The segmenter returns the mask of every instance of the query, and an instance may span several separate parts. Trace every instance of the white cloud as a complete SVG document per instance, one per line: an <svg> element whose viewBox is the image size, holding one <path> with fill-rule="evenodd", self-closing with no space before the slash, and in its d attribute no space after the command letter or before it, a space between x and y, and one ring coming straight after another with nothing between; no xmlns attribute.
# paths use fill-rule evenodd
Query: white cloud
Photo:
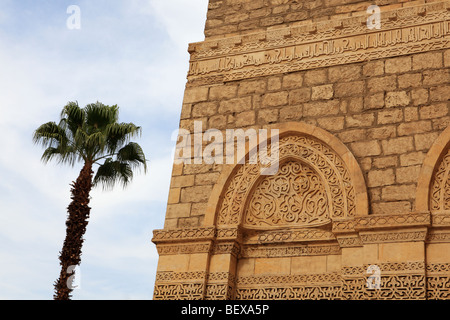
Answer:
<svg viewBox="0 0 450 320"><path fill-rule="evenodd" d="M187 51L187 47L188 43L204 41L203 33L206 17L206 13L208 4L208 0L173 0L169 1L165 0L132 0L131 8L147 15L151 16L158 21L174 43L178 45L180 50Z"/></svg>
<svg viewBox="0 0 450 320"><path fill-rule="evenodd" d="M0 34L0 60L3 66L0 75L0 127L9 134L0 136L0 144L4 152L0 153L0 260L2 264L0 271L0 299L50 299L53 294L53 284L59 273L58 252L61 248L65 234L66 209L70 199L70 182L75 180L81 167L61 167L53 163L45 165L40 162L41 148L31 143L32 133L41 123L58 119L61 108L68 101L78 100L81 106L98 100L108 104L120 104L124 121L131 121L143 126L143 137L137 141L142 145L150 161L147 175L137 173L132 184L125 191L119 187L109 192L102 192L101 188L92 192L92 214L88 227L82 258L83 288L74 298L100 299L151 298L158 254L150 241L153 229L162 228L172 166L171 150L173 143L170 137L178 122L188 64L187 43L201 41L206 14L207 0L135 0L128 2L111 2L108 13L93 2L80 2L82 13L82 28L80 33L64 29L66 12L62 9L61 26L50 25L48 21L58 21L53 17L47 20L47 10L29 10L48 25L29 26L28 32L21 32L19 37L14 34L17 14L11 14L10 10L21 11L20 3L7 0L0 3L0 23L6 26ZM103 16L94 21L89 20L89 12L97 12Z"/></svg>

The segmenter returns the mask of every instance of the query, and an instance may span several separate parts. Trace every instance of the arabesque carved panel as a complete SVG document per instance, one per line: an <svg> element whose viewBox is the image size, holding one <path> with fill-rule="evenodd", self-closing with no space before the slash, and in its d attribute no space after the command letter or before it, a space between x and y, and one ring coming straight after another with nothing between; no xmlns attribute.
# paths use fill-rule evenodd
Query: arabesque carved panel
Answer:
<svg viewBox="0 0 450 320"><path fill-rule="evenodd" d="M337 153L324 143L312 137L292 135L279 140L280 169L278 174L261 180L260 171L260 165L242 165L231 178L218 211L217 225L238 225L244 217L244 226L254 228L295 225L306 226L315 226L325 224L334 218L342 218L355 216L355 191L347 168Z"/></svg>
<svg viewBox="0 0 450 320"><path fill-rule="evenodd" d="M327 191L325 185L320 176L308 166L298 161L289 161L281 166L277 174L273 176L269 176L260 181L254 191L250 196L250 201L244 219L244 226L251 227L302 225L310 226L326 224L330 222L330 217Z"/></svg>
<svg viewBox="0 0 450 320"><path fill-rule="evenodd" d="M430 193L430 211L435 212L450 211L450 148L443 158L438 168L433 177Z"/></svg>

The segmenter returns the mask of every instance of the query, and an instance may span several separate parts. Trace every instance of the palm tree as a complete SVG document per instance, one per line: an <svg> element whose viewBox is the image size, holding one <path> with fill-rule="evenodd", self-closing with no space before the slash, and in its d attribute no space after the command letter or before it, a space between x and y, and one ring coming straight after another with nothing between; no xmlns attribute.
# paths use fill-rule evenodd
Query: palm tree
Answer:
<svg viewBox="0 0 450 320"><path fill-rule="evenodd" d="M71 202L67 209L68 213L66 224L66 237L59 257L61 268L59 279L55 283L55 300L70 300L72 290L73 268L81 263L82 246L90 212L89 202L91 188L101 183L104 188L111 188L117 183L127 186L132 179L134 168L143 167L146 172L146 159L141 147L130 139L141 134L141 128L131 123L118 123L119 109L117 105L109 106L98 103L90 104L83 108L79 107L77 102L70 102L62 109L60 123L49 122L42 125L34 132L33 141L37 144L41 144L45 149L41 160L46 163L53 159L57 159L59 163L73 165L77 162L82 162L83 166L76 181L71 184ZM95 175L93 169L98 165Z"/></svg>

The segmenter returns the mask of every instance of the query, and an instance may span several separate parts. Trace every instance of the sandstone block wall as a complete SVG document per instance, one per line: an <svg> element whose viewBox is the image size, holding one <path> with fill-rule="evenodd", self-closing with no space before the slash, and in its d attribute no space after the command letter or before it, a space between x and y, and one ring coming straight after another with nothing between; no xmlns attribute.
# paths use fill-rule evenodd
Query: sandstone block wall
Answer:
<svg viewBox="0 0 450 320"><path fill-rule="evenodd" d="M367 8L371 5L376 5L381 7L383 11L387 11L398 8L433 2L433 0L420 0L416 1L394 0L376 0L372 1L350 0L309 0L305 1L297 0L215 0L209 2L205 32L206 38L219 38L230 35L250 33L279 27L292 26L307 24L313 22L333 19L353 16L364 15Z"/></svg>
<svg viewBox="0 0 450 320"><path fill-rule="evenodd" d="M270 197L261 181L271 187L278 176L272 179L254 176L248 165L210 164L174 164L164 229L155 231L153 239L160 254L154 298L243 299L398 299L442 299L450 297L450 82L450 5L448 1L358 1L336 0L295 1L279 0L210 0L205 32L206 41L190 45L191 63L180 119L180 128L194 133L195 123L201 123L203 132L212 129L222 130L224 136L227 129L251 129L280 128L283 133L280 149L290 161L296 161L322 178L323 190L330 190L320 199L328 203L321 214L322 224L305 223L303 212L298 213L298 222L280 224L261 217L264 211L252 213L249 206L256 201L270 206L278 200L255 200L255 192ZM365 25L368 5L381 5L382 25L381 30L368 30ZM375 266L382 284L380 289L367 288L370 266ZM293 180L296 176L295 163L282 167L280 179ZM322 171L316 161L324 155L330 169ZM335 177L343 184L333 189ZM344 210L336 210L342 202Z"/></svg>

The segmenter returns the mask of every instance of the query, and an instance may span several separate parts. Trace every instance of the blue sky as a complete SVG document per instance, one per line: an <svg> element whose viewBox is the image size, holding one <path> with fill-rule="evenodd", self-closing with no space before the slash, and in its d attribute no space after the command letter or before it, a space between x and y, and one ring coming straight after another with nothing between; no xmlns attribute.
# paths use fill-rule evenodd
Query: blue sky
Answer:
<svg viewBox="0 0 450 320"><path fill-rule="evenodd" d="M58 120L61 109L69 101L78 101L81 106L97 101L120 106L120 121L135 123L143 128L143 137L137 140L150 160L148 174L136 174L133 184L124 190L119 187L105 192L99 188L92 191L91 214L83 248L80 289L73 291L73 299L151 299L158 256L151 239L153 230L163 228L172 164L172 150L175 145L170 136L178 127L189 57L187 51L188 43L202 41L208 0L90 0L80 1L42 0L0 0L0 127L3 133L0 140L0 299L52 299L54 282L59 274L58 253L61 249L65 234L66 208L70 200L70 183L77 178L81 163L72 168L51 163L44 165L40 160L43 150L32 143L32 132L42 123ZM66 12L69 5L78 5L81 11L81 30L69 30L65 21L71 16Z"/></svg>

